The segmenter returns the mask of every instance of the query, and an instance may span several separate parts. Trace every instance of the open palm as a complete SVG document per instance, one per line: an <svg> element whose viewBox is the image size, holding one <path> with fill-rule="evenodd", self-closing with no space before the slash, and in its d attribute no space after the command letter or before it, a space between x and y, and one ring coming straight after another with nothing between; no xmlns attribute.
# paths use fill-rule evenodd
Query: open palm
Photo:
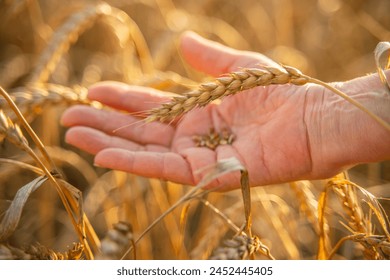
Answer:
<svg viewBox="0 0 390 280"><path fill-rule="evenodd" d="M260 87L224 98L220 104L211 104L203 108L198 108L188 113L178 121L171 124L154 122L145 124L132 114L153 108L170 99L168 95L153 89L126 85L115 82L105 82L96 85L89 90L89 98L103 103L117 110L100 110L85 106L75 106L66 111L61 121L64 125L72 127L68 132L66 138L68 142L92 154L96 154L95 163L100 166L121 170L145 176L161 178L185 184L197 184L204 174L198 171L207 166L214 164L219 160L235 157L248 169L251 186L262 185L305 178L316 177L312 172L311 154L305 118L306 98L310 86L297 87L292 85ZM192 66L211 75L218 75L236 70L240 67L253 67L257 65L270 65L278 67L274 62L259 54L233 50L190 33L183 36L182 43L183 55ZM230 145L220 145L214 150L204 147L196 147L192 136L207 134L210 128L220 131L226 129L235 135L235 141ZM217 185L225 190L239 187L239 173L231 173L221 177L209 186Z"/></svg>

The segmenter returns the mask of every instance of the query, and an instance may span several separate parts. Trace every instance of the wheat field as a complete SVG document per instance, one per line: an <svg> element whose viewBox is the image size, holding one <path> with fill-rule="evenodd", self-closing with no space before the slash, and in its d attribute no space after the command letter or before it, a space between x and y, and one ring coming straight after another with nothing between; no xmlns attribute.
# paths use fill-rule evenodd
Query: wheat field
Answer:
<svg viewBox="0 0 390 280"><path fill-rule="evenodd" d="M390 212L390 163L386 162L358 166L327 180L292 182L249 189L246 168L236 161L222 162L209 172L214 179L223 172L242 171L241 189L223 193L203 191L201 186L187 186L93 166L93 157L64 143L65 129L59 122L62 112L75 103L98 107L102 106L86 98L87 88L98 81L113 80L183 94L197 86L188 97L180 95L164 107L152 111L147 121L164 121L221 97L229 86L230 95L246 88L273 83L301 84L314 81L313 76L324 83L349 79L376 71L373 52L377 43L390 39L390 2L385 0L368 1L326 0L277 1L255 0L236 1L211 0L191 1L177 0L87 1L2 0L0 4L0 185L0 259L218 259L390 259L390 233L388 216ZM238 49L260 52L285 65L285 72L278 72L274 69L246 69L210 83L210 78L190 69L180 57L177 41L185 30L192 30L208 38ZM266 77L267 81L253 83L253 77ZM198 145L210 145L205 140L201 138ZM228 134L218 141L231 141ZM241 83L233 90L232 80ZM204 92L214 96L204 99Z"/></svg>

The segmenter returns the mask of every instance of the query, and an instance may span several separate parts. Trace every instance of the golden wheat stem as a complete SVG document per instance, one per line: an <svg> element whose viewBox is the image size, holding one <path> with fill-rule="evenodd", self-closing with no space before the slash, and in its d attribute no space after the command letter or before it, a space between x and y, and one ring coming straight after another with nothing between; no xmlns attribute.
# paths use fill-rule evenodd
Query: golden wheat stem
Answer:
<svg viewBox="0 0 390 280"><path fill-rule="evenodd" d="M233 231L235 231L236 234L239 234L241 231L241 229L233 223L233 221L229 218L222 212L216 207L208 201L206 199L199 197L198 199L206 206L212 210L215 213L230 226Z"/></svg>
<svg viewBox="0 0 390 280"><path fill-rule="evenodd" d="M88 243L87 245L84 234L81 231L73 215L71 208L67 199L60 185L38 156L36 154L28 145L25 145L25 149L32 157L44 172L47 177L52 181L68 214L75 229L79 236L81 242L86 250L86 255L89 259L93 259L93 255L89 248ZM60 174L56 170L54 164L48 154L39 138L35 133L9 95L1 86L0 89L0 94L6 99L10 106L21 121L26 130L29 134L40 150L53 169L55 170L56 174Z"/></svg>
<svg viewBox="0 0 390 280"><path fill-rule="evenodd" d="M4 163L11 164L15 165L21 168L27 169L37 174L42 175L43 175L42 169L39 168L35 166L25 163L21 161L11 159L1 158L0 159L0 163Z"/></svg>

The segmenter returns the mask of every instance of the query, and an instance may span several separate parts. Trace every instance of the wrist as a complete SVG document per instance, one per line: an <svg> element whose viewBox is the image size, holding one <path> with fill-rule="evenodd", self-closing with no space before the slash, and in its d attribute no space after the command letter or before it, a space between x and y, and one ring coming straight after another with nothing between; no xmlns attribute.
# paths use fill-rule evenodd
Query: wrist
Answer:
<svg viewBox="0 0 390 280"><path fill-rule="evenodd" d="M308 90L307 103L307 109L309 118L305 117L308 124L308 131L310 143L313 166L313 173L323 174L327 172L335 173L352 166L362 163L376 162L385 160L390 158L390 132L378 123L366 113L330 91L315 85L311 85ZM366 108L390 124L390 96L385 87L381 82L377 74L373 74L368 76L359 78L346 82L334 83L333 85L360 103ZM390 71L386 71L388 78L390 78Z"/></svg>

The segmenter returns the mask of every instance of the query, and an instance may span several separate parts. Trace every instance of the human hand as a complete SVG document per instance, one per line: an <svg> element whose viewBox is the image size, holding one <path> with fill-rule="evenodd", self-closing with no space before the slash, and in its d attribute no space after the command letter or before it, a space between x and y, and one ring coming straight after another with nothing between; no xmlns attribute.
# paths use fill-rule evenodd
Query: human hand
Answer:
<svg viewBox="0 0 390 280"><path fill-rule="evenodd" d="M311 85L300 86L286 85L276 85L255 88L223 99L220 104L212 104L189 112L179 120L169 124L156 122L144 124L133 113L149 110L169 100L169 95L154 89L132 86L114 82L103 82L90 88L88 97L118 110L100 110L85 106L76 106L69 109L63 114L62 123L70 128L66 136L66 142L95 155L95 164L104 167L121 170L149 177L155 177L191 185L198 183L205 174L198 171L223 159L235 157L248 169L251 186L263 185L302 179L314 179L328 177L340 171L349 162L334 163L329 151L322 145L328 140L321 129L321 120L317 117L330 110L324 110L324 102L332 96L319 86ZM276 63L264 56L259 54L234 50L204 39L192 33L187 33L182 37L181 46L183 55L187 62L195 68L206 73L216 76L237 70L241 67L257 67L261 65L279 67ZM193 140L194 135L207 134L212 126L217 132L226 129L235 135L235 141L230 145L220 145L214 150L203 147L197 147ZM239 187L239 172L234 172L222 176L210 184L209 188L217 186L223 191ZM339 153L337 149L331 151L331 155ZM327 144L334 148L333 142Z"/></svg>

